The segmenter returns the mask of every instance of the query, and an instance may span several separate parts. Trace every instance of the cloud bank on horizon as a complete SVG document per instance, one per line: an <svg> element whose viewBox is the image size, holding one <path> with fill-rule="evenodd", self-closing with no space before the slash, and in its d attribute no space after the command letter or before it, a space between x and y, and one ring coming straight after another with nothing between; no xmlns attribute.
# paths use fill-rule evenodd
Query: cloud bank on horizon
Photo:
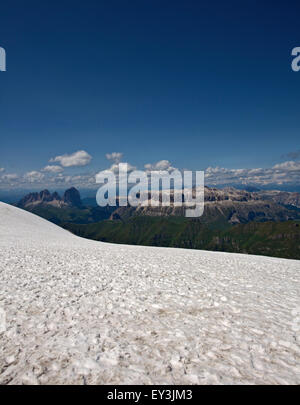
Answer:
<svg viewBox="0 0 300 405"><path fill-rule="evenodd" d="M22 174L10 173L6 173L5 168L0 168L0 188L5 189L39 187L74 186L84 188L97 188L95 177L99 171L106 170L118 174L118 165L120 162L127 163L128 167L128 173L138 168L128 162L123 162L123 153L119 152L106 153L105 157L112 163L109 167L96 171L91 170L86 173L79 172L75 174L68 173L68 169L86 167L92 162L92 156L84 150L80 150L73 153L61 155L51 158L46 166L38 170L33 170ZM272 185L276 186L289 185L300 186L300 159L300 151L289 153L287 156L294 157L294 160L290 160L279 163L269 168L247 168L235 169L220 167L207 167L205 170L205 181L206 185L215 186L238 185L267 186ZM143 168L146 172L153 171L166 171L170 173L174 170L180 170L172 165L169 160L161 160L153 163L146 163Z"/></svg>

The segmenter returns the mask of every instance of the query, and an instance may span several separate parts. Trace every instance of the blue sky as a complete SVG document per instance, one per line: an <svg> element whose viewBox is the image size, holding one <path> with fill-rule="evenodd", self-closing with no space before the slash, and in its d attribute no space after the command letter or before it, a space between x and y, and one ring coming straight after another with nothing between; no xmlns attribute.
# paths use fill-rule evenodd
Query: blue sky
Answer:
<svg viewBox="0 0 300 405"><path fill-rule="evenodd" d="M7 52L7 72L0 72L0 132L1 136L0 167L0 187L34 186L38 188L49 181L49 172L43 171L51 158L84 150L92 158L84 165L62 166L58 181L74 182L72 176L90 175L111 165L104 155L113 152L123 153L123 160L139 168L163 160L169 161L172 167L200 170L210 167L210 181L219 176L226 184L238 169L244 169L242 181L261 184L265 182L300 183L299 143L300 72L292 72L291 65L293 48L300 45L299 17L300 7L295 1L265 1L261 4L253 1L145 1L71 1L49 2L16 0L1 5L0 22L0 44ZM250 169L261 170L264 177L268 173L268 180L261 180L248 173ZM270 170L277 171L278 176L272 179ZM23 177L34 172L42 174Z"/></svg>

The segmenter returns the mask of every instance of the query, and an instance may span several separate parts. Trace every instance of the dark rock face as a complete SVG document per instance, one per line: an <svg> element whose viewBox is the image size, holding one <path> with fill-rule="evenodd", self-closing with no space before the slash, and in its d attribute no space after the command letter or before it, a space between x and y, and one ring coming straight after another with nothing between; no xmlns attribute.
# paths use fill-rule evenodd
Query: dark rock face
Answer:
<svg viewBox="0 0 300 405"><path fill-rule="evenodd" d="M52 195L53 199L58 200L56 201L61 201L61 199L60 195L56 192L55 191Z"/></svg>
<svg viewBox="0 0 300 405"><path fill-rule="evenodd" d="M73 187L65 191L63 198L63 200L67 205L80 208L82 205L80 194L78 190L75 188Z"/></svg>
<svg viewBox="0 0 300 405"><path fill-rule="evenodd" d="M38 197L38 193L30 193L24 197L18 202L17 206L21 208L26 206L27 205L36 201L37 201Z"/></svg>
<svg viewBox="0 0 300 405"><path fill-rule="evenodd" d="M53 199L53 197L50 192L47 189L42 191L39 194L39 199L44 202L52 201Z"/></svg>
<svg viewBox="0 0 300 405"><path fill-rule="evenodd" d="M48 190L44 190L38 193L36 192L30 193L20 200L17 206L21 208L29 209L38 206L44 206L46 205L63 208L64 207L78 207L78 208L82 207L82 204L79 191L73 187L65 191L63 198L55 191L52 195Z"/></svg>
<svg viewBox="0 0 300 405"><path fill-rule="evenodd" d="M30 193L20 200L18 204L19 207L25 207L28 205L40 203L49 202L53 200L53 196L51 194L48 190L44 190L39 193L35 192L34 193Z"/></svg>

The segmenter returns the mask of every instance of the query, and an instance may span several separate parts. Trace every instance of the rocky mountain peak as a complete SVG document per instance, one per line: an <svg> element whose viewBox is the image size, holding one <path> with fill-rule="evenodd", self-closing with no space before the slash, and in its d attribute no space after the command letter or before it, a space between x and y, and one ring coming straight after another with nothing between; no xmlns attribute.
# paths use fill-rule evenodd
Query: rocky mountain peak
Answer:
<svg viewBox="0 0 300 405"><path fill-rule="evenodd" d="M60 195L56 192L55 191L52 195L53 199L58 200L56 201L61 201L61 199Z"/></svg>
<svg viewBox="0 0 300 405"><path fill-rule="evenodd" d="M73 187L65 191L63 198L63 200L67 205L77 207L81 207L82 205L80 194L78 190L75 188Z"/></svg>
<svg viewBox="0 0 300 405"><path fill-rule="evenodd" d="M39 192L30 193L21 199L17 205L18 207L23 208L28 208L40 205L48 205L58 207L64 207L68 206L73 207L82 207L82 204L79 191L73 187L65 191L63 198L56 192L52 194L46 189Z"/></svg>
<svg viewBox="0 0 300 405"><path fill-rule="evenodd" d="M39 199L44 202L45 201L51 201L53 198L50 192L48 192L50 191L46 189L42 191L39 194Z"/></svg>

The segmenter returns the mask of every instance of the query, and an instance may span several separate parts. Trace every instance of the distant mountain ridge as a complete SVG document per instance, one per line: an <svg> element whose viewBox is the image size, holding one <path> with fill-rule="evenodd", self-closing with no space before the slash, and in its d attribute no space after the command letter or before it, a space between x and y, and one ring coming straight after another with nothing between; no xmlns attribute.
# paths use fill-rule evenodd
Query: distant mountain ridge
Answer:
<svg viewBox="0 0 300 405"><path fill-rule="evenodd" d="M18 206L59 225L78 235L86 238L115 243L136 244L158 246L164 246L258 254L289 258L300 259L299 231L300 227L300 194L277 191L248 191L231 188L219 189L206 187L204 213L201 217L195 219L185 218L185 207L177 207L172 204L167 207L140 206L136 207L126 206L105 207L83 204L78 190L71 188L65 191L62 197L56 192L51 194L48 190L44 190L39 193L30 193L19 201Z"/></svg>
<svg viewBox="0 0 300 405"><path fill-rule="evenodd" d="M221 189L208 187L205 187L205 202L232 201L238 201L242 202L257 201L271 201L280 204L293 206L300 209L300 193L294 192L289 192L274 190L267 191L265 190L242 190L229 187ZM79 191L74 186L65 191L62 198L57 192L51 193L46 189L39 192L33 192L28 194L18 202L17 206L24 208L27 206L43 204L61 207L67 206L82 207L83 205Z"/></svg>
<svg viewBox="0 0 300 405"><path fill-rule="evenodd" d="M59 208L70 207L75 207L80 208L82 207L82 203L79 191L73 187L64 192L63 197L61 197L57 192L51 193L46 189L40 192L34 192L28 194L19 201L17 205L20 208L29 209L33 208L37 206L51 206Z"/></svg>
<svg viewBox="0 0 300 405"><path fill-rule="evenodd" d="M296 193L276 191L252 191L241 190L230 187L222 189L205 187L205 204L204 215L199 219L204 223L212 223L235 224L253 222L297 220L300 216L300 194ZM62 198L57 192L51 193L47 190L28 194L18 202L17 207L31 211L56 223L70 222L79 223L89 223L104 219L127 221L130 217L143 216L163 217L172 216L185 216L185 207L175 207L172 203L173 198L171 194L171 205L167 207L140 206L136 207L126 206L102 207L83 204L78 190L73 187L64 192Z"/></svg>
<svg viewBox="0 0 300 405"><path fill-rule="evenodd" d="M246 223L254 221L256 222L275 221L284 221L296 219L300 218L300 194L277 191L257 191L253 192L237 189L230 187L222 189L212 188L205 187L205 198L204 214L199 220L204 223L210 223L219 222L233 224ZM176 207L171 202L170 206L161 206L157 207L149 206L127 207L116 207L110 218L112 220L122 220L127 221L130 217L145 216L156 217L185 216L185 207Z"/></svg>

